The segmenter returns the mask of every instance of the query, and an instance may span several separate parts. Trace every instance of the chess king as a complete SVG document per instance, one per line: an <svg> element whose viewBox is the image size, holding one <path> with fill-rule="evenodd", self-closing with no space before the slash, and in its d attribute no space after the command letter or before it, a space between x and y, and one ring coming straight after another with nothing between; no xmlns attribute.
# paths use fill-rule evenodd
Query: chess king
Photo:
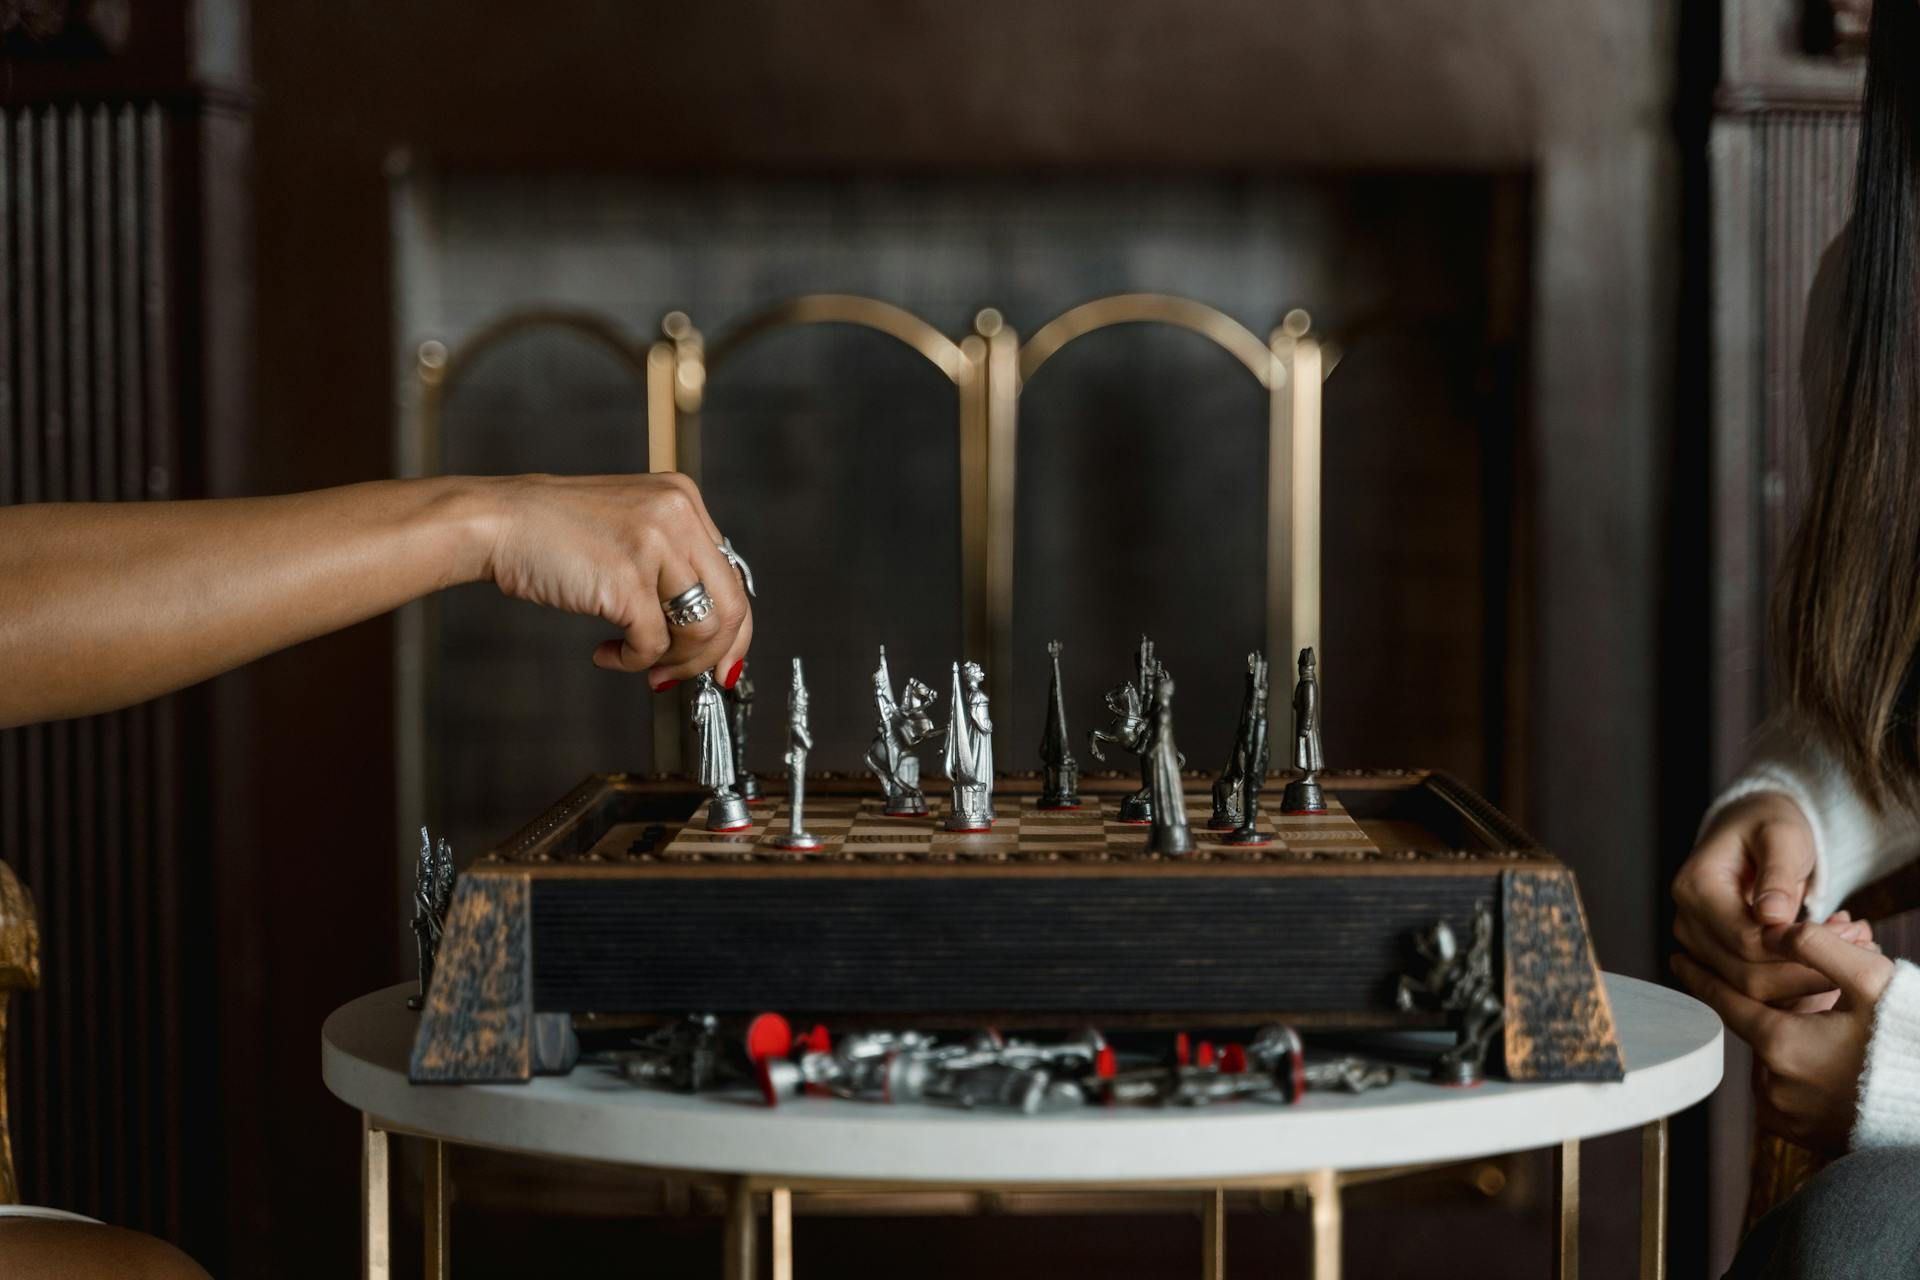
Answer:
<svg viewBox="0 0 1920 1280"><path fill-rule="evenodd" d="M946 774L953 784L952 810L945 826L953 832L977 832L991 829L993 822L992 795L993 759L988 697L983 687L984 671L977 663L969 662L952 664L952 690L944 761Z"/></svg>
<svg viewBox="0 0 1920 1280"><path fill-rule="evenodd" d="M698 781L713 791L709 804L707 828L713 831L735 831L748 827L751 822L746 803L734 789L736 778L725 700L711 672L702 672L696 684L691 714L698 742Z"/></svg>

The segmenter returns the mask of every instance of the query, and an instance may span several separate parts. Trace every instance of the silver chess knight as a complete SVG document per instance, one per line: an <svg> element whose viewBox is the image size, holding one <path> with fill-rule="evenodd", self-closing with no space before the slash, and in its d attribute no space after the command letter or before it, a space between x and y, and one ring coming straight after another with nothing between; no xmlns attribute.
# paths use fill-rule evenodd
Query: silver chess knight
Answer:
<svg viewBox="0 0 1920 1280"><path fill-rule="evenodd" d="M882 784L886 798L885 813L890 816L924 816L928 811L920 783L920 760L912 753L944 732L933 724L931 708L938 695L923 682L909 677L897 703L894 697L885 650L881 645L879 665L874 674L874 688L878 719L876 734L865 761Z"/></svg>
<svg viewBox="0 0 1920 1280"><path fill-rule="evenodd" d="M1471 1085L1482 1077L1489 1048L1505 1021L1501 984L1493 970L1493 915L1491 905L1483 899L1475 905L1472 943L1462 952L1453 929L1443 918L1414 937L1412 947L1419 970L1401 975L1394 1000L1400 1010L1427 1009L1446 1013L1458 1036L1456 1044L1437 1057L1431 1075L1438 1084Z"/></svg>
<svg viewBox="0 0 1920 1280"><path fill-rule="evenodd" d="M455 878L450 844L443 836L435 843L424 826L420 830L421 844L416 867L416 883L413 897L414 913L411 925L416 938L419 991L407 1000L408 1008L422 1009L433 975Z"/></svg>
<svg viewBox="0 0 1920 1280"><path fill-rule="evenodd" d="M1053 639L1047 646L1052 668L1047 724L1040 750L1044 768L1044 786L1036 807L1042 810L1077 810L1081 803L1077 788L1079 773L1078 765L1071 752L1069 734L1066 722L1060 665L1061 642Z"/></svg>
<svg viewBox="0 0 1920 1280"><path fill-rule="evenodd" d="M1182 760L1174 738L1171 704L1174 688L1174 681L1163 673L1158 679L1150 712L1151 721L1150 740L1145 757L1150 766L1148 779L1151 792L1152 825L1147 848L1154 853L1181 855L1193 851L1194 842L1185 811L1183 781L1181 776Z"/></svg>
<svg viewBox="0 0 1920 1280"><path fill-rule="evenodd" d="M754 695L750 660L742 659L740 674L732 688L723 690L728 705L733 759L736 778L736 789L741 797L749 801L760 798L761 790L756 778L746 767L749 726Z"/></svg>
<svg viewBox="0 0 1920 1280"><path fill-rule="evenodd" d="M803 817L806 760L812 744L808 720L808 696L800 657L792 658L792 674L788 704L789 748L784 758L788 767L789 787L789 827L785 833L776 834L771 841L776 847L787 850L815 850L821 847L821 839L805 830Z"/></svg>
<svg viewBox="0 0 1920 1280"><path fill-rule="evenodd" d="M974 832L989 830L993 824L992 788L993 776L992 726L989 714L988 696L983 687L984 671L976 662L953 663L951 697L944 763L946 773L952 784L952 809L946 823L947 831Z"/></svg>
<svg viewBox="0 0 1920 1280"><path fill-rule="evenodd" d="M707 829L713 831L735 831L749 827L751 820L746 803L735 789L736 778L725 700L711 672L703 672L696 681L691 713L698 744L698 782L712 791L708 809Z"/></svg>
<svg viewBox="0 0 1920 1280"><path fill-rule="evenodd" d="M1293 767L1302 774L1285 788L1282 801L1282 811L1291 814L1316 814L1325 812L1325 801L1316 775L1324 766L1321 742L1321 707L1314 649L1309 647L1301 649L1298 660L1298 678L1293 697L1293 717L1294 739Z"/></svg>
<svg viewBox="0 0 1920 1280"><path fill-rule="evenodd" d="M1153 642L1143 635L1136 658L1136 676L1132 683L1115 687L1107 692L1104 701L1114 716L1105 730L1093 730L1089 737L1090 750L1095 759L1104 761L1101 742L1114 743L1139 757L1142 776L1142 788L1122 800L1119 810L1119 820L1133 825L1152 822L1153 814L1148 752L1153 737L1149 714L1159 680L1167 675L1165 668L1154 656Z"/></svg>

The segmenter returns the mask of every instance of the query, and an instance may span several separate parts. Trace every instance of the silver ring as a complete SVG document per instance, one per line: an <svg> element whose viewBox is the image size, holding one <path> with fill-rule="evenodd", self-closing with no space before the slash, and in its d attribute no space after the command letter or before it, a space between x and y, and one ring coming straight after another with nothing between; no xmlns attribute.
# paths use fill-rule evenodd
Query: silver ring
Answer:
<svg viewBox="0 0 1920 1280"><path fill-rule="evenodd" d="M749 599L756 597L754 582L751 570L746 561L733 547L729 538L723 537L718 544L718 550L727 561L739 574Z"/></svg>
<svg viewBox="0 0 1920 1280"><path fill-rule="evenodd" d="M703 583L697 581L692 586L663 603L663 609L670 623L675 626L685 627L704 620L713 612L714 601Z"/></svg>

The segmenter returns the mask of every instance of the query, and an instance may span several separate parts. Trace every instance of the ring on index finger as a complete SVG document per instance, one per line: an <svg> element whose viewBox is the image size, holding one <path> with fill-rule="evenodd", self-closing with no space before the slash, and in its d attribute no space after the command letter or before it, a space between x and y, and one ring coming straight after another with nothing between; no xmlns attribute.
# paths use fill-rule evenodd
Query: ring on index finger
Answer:
<svg viewBox="0 0 1920 1280"><path fill-rule="evenodd" d="M692 586L663 603L662 607L669 622L676 627L686 627L702 621L710 615L714 607L714 602L704 583L696 581Z"/></svg>
<svg viewBox="0 0 1920 1280"><path fill-rule="evenodd" d="M750 599L756 597L752 571L744 558L733 547L729 538L723 537L717 545L721 554L740 575L744 589Z"/></svg>

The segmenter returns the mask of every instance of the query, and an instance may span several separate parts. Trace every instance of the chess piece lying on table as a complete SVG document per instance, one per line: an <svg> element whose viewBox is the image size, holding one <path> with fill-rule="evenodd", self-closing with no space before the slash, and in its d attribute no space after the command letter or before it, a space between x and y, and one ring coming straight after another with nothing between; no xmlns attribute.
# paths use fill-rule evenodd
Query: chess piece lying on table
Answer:
<svg viewBox="0 0 1920 1280"><path fill-rule="evenodd" d="M931 707L938 695L928 685L910 677L896 703L885 651L881 645L879 665L873 676L878 720L876 735L865 760L882 784L886 799L884 812L889 816L923 816L929 812L920 785L920 760L912 753L944 732L933 724Z"/></svg>
<svg viewBox="0 0 1920 1280"><path fill-rule="evenodd" d="M746 803L735 790L736 778L725 703L718 685L711 672L702 672L696 683L691 715L698 743L698 782L711 790L706 827L712 831L736 831L750 826L751 820Z"/></svg>

